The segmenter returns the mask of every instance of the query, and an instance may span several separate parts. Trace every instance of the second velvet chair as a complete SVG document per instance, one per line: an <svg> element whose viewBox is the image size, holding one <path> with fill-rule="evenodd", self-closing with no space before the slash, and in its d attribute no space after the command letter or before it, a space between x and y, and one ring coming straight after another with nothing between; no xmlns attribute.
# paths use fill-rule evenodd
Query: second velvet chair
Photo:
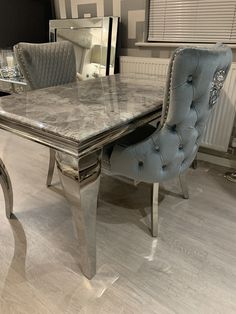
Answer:
<svg viewBox="0 0 236 314"><path fill-rule="evenodd" d="M27 83L28 88L32 90L53 86L61 85L73 82L76 80L76 62L73 44L65 40L60 42L39 44L24 43L20 43L14 46L14 52L21 71ZM55 151L50 148L50 157L48 174L47 179L47 187L51 184L55 162Z"/></svg>

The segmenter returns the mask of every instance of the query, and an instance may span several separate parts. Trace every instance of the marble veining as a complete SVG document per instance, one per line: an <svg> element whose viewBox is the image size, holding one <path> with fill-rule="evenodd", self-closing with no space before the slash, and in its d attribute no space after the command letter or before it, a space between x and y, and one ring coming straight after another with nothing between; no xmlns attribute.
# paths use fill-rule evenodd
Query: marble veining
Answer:
<svg viewBox="0 0 236 314"><path fill-rule="evenodd" d="M21 125L46 132L80 143L92 137L114 128L151 112L163 104L165 82L164 77L156 77L152 76L140 77L136 75L130 76L117 74L117 75L63 85L63 86L52 87L20 94L0 98L0 123L1 117L11 122L16 122Z"/></svg>

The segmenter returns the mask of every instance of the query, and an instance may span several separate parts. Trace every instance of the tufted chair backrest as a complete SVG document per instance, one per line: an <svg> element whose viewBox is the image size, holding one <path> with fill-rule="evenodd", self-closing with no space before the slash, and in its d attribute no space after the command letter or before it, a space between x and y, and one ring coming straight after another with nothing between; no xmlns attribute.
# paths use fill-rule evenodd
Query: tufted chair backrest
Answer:
<svg viewBox="0 0 236 314"><path fill-rule="evenodd" d="M39 44L21 43L14 46L14 52L22 73L30 89L38 89L53 86L60 85L72 82L76 80L76 65L74 49L72 43L65 41L60 42Z"/></svg>
<svg viewBox="0 0 236 314"><path fill-rule="evenodd" d="M172 151L174 158L171 163L176 166L178 165L180 173L189 167L195 157L210 113L213 107L216 103L231 65L232 59L232 53L230 48L222 44L217 44L212 48L202 48L192 47L178 48L174 53L169 64L168 77L165 94L162 118L162 129L158 137L160 142L163 136L168 140L175 138L175 144ZM168 159L165 163L168 164Z"/></svg>
<svg viewBox="0 0 236 314"><path fill-rule="evenodd" d="M161 128L155 131L152 135L141 142L130 146L125 149L117 145L113 150L111 158L111 172L118 173L139 180L149 182L160 182L173 177L184 171L190 166L196 155L203 133L204 129L210 113L218 98L219 94L229 70L232 60L232 54L231 49L221 44L218 44L211 48L185 47L176 49L170 61L164 101Z"/></svg>

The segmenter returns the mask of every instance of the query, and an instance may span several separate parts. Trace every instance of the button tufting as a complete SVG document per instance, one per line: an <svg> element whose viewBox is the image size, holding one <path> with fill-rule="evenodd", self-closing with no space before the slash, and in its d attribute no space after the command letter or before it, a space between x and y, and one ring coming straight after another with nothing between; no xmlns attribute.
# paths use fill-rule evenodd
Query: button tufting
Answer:
<svg viewBox="0 0 236 314"><path fill-rule="evenodd" d="M138 163L139 167L142 167L144 163L142 162L144 161L139 161Z"/></svg>
<svg viewBox="0 0 236 314"><path fill-rule="evenodd" d="M180 144L179 146L179 150L183 150L184 146L183 148L183 144Z"/></svg>
<svg viewBox="0 0 236 314"><path fill-rule="evenodd" d="M167 165L163 165L162 168L163 170L166 169Z"/></svg>
<svg viewBox="0 0 236 314"><path fill-rule="evenodd" d="M172 125L168 125L167 123L167 127L170 131L175 132L176 132L176 126L177 128L176 124Z"/></svg>
<svg viewBox="0 0 236 314"><path fill-rule="evenodd" d="M187 79L187 83L192 83L193 79L192 75L189 75Z"/></svg>
<svg viewBox="0 0 236 314"><path fill-rule="evenodd" d="M160 147L159 146L155 146L154 148L156 152L159 152L160 151Z"/></svg>

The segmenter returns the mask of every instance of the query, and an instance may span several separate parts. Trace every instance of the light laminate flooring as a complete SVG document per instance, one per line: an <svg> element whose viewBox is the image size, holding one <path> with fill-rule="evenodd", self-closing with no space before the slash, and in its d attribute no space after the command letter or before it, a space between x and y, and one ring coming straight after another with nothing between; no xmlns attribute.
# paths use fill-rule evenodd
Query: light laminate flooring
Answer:
<svg viewBox="0 0 236 314"><path fill-rule="evenodd" d="M9 221L5 218L3 196L0 190L0 314L19 313L39 314L84 313L118 313L130 314L153 313L163 314L176 313L213 313L236 314L236 185L225 180L223 176L226 169L205 163L200 163L198 169L188 171L190 199L186 200L181 198L177 180L170 181L162 186L160 208L159 238L155 239L151 237L147 227L150 215L150 186L141 184L135 187L110 177L102 178L97 220L97 275L90 281L83 277L77 264L79 248L73 230L71 213L68 203L62 194L57 175L55 175L53 188L48 189L45 185L48 161L48 149L40 145L0 131L0 154L6 165L12 179L14 194L14 208L15 218Z"/></svg>

